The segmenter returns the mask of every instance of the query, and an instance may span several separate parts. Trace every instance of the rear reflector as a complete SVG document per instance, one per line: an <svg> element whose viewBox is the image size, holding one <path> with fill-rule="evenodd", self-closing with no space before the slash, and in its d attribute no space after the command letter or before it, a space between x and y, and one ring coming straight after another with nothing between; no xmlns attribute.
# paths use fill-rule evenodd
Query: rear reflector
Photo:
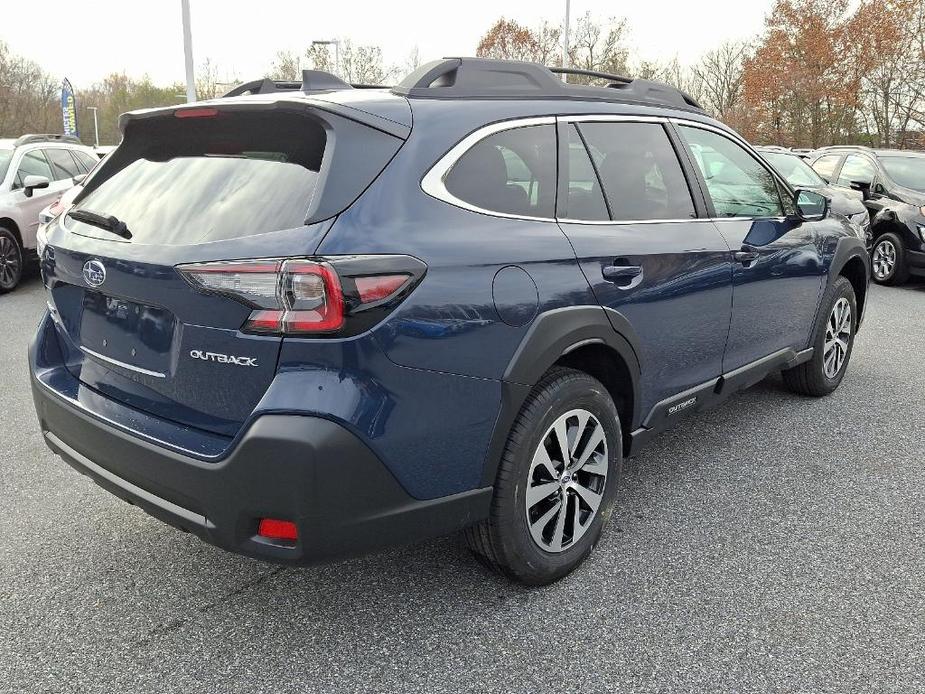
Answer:
<svg viewBox="0 0 925 694"><path fill-rule="evenodd" d="M278 540L295 541L298 539L298 531L296 526L293 522L276 519L264 518L259 520L258 532L258 536L268 539Z"/></svg>

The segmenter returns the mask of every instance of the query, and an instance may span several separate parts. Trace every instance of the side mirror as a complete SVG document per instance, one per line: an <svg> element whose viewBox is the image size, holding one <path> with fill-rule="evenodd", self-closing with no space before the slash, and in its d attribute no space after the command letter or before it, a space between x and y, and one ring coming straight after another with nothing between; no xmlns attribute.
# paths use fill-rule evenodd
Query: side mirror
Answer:
<svg viewBox="0 0 925 694"><path fill-rule="evenodd" d="M872 182L866 181L859 181L852 180L850 183L850 188L854 190L860 191L862 193L863 199L867 200L871 194L871 188Z"/></svg>
<svg viewBox="0 0 925 694"><path fill-rule="evenodd" d="M41 189L48 188L50 183L48 178L44 176L32 175L28 175L24 178L23 185L23 190L26 197L32 197L34 189Z"/></svg>
<svg viewBox="0 0 925 694"><path fill-rule="evenodd" d="M823 195L814 191L799 189L795 191L794 200L799 218L804 221L819 221L827 217L829 210L829 199Z"/></svg>

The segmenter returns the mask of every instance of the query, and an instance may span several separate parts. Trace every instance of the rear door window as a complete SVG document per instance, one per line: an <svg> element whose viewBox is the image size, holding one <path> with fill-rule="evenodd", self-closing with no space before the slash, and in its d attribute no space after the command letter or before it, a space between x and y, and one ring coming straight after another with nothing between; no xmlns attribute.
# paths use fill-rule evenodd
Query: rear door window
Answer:
<svg viewBox="0 0 925 694"><path fill-rule="evenodd" d="M516 128L495 133L479 141L459 158L444 178L444 184L448 192L458 199L482 210L516 216L554 218L556 169L556 141L555 126L551 124Z"/></svg>
<svg viewBox="0 0 925 694"><path fill-rule="evenodd" d="M827 181L832 182L834 178L834 174L838 167L842 155L826 155L813 162L812 167L815 171Z"/></svg>
<svg viewBox="0 0 925 694"><path fill-rule="evenodd" d="M677 156L662 125L657 123L611 122L578 124L592 156L611 211L612 219L616 221L689 219L696 216L693 200Z"/></svg>
<svg viewBox="0 0 925 694"><path fill-rule="evenodd" d="M100 162L99 158L80 151L70 151L71 155L75 158L79 167L81 168L83 172L88 173Z"/></svg>
<svg viewBox="0 0 925 694"><path fill-rule="evenodd" d="M52 166L55 180L60 180L71 179L83 173L78 166L74 159L66 149L46 149L45 153Z"/></svg>
<svg viewBox="0 0 925 694"><path fill-rule="evenodd" d="M868 186L872 185L876 172L874 165L865 157L858 155L848 155L838 177L838 184L842 186L849 187L854 183L863 184Z"/></svg>
<svg viewBox="0 0 925 694"><path fill-rule="evenodd" d="M215 117L180 119L168 116L138 126L144 130L134 135L130 128L122 145L91 180L76 207L122 220L132 233L132 243L180 245L255 235L303 226L315 192L326 144L325 128L313 118L294 112L260 112L221 112ZM93 227L70 220L77 233L109 239Z"/></svg>

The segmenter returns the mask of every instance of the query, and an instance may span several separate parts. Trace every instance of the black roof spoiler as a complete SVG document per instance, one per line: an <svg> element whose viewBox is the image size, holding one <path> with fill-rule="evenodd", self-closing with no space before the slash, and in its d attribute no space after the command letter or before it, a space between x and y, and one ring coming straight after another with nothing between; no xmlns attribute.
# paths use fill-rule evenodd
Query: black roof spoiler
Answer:
<svg viewBox="0 0 925 694"><path fill-rule="evenodd" d="M78 137L72 135L58 134L27 134L18 138L13 142L13 146L16 147L28 144L43 142L61 142L75 144L83 144Z"/></svg>
<svg viewBox="0 0 925 694"><path fill-rule="evenodd" d="M251 94L261 94L291 91L301 91L307 93L348 89L364 89L389 88L383 85L348 83L330 72L317 70L303 69L302 74L302 82L265 78L247 82L237 86L224 94L221 98L226 98Z"/></svg>
<svg viewBox="0 0 925 694"><path fill-rule="evenodd" d="M679 89L663 83L642 79L634 79L602 72L569 68L550 68L538 63L508 60L451 57L426 63L410 74L398 85L392 89L393 93L411 98L564 99L633 102L702 111L702 107L691 97ZM603 79L610 83L605 87L571 84L561 81L555 74L581 75Z"/></svg>

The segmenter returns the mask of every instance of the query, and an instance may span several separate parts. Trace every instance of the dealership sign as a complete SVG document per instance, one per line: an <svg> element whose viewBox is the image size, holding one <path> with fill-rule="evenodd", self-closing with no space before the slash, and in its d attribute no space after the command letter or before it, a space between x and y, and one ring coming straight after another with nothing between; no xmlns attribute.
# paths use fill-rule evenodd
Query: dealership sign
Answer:
<svg viewBox="0 0 925 694"><path fill-rule="evenodd" d="M66 77L63 81L61 92L61 101L63 117L63 131L65 135L69 135L78 136L76 109L76 100L74 92L69 80Z"/></svg>

